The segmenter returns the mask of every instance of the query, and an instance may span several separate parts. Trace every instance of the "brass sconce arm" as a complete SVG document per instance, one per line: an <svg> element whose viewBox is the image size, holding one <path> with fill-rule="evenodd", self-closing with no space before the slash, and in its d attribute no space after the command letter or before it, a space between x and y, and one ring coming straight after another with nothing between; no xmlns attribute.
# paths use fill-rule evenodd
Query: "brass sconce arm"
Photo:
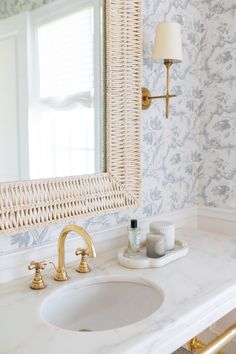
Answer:
<svg viewBox="0 0 236 354"><path fill-rule="evenodd" d="M170 68L172 64L172 60L164 60L164 64L166 67L167 74L166 85L166 93L165 95L151 96L151 95L150 91L146 88L142 88L142 109L145 110L149 108L153 99L165 99L166 101L166 118L168 118L169 114L169 104L170 98L175 97L176 97L176 94L170 94Z"/></svg>
<svg viewBox="0 0 236 354"><path fill-rule="evenodd" d="M176 94L169 94L171 95L167 95L153 96L147 98L152 99L159 99L165 98L169 97L167 98L176 97Z"/></svg>
<svg viewBox="0 0 236 354"><path fill-rule="evenodd" d="M151 104L151 100L156 99L166 99L167 101L167 107L169 104L169 98L176 97L176 94L161 95L155 96L151 96L151 94L149 90L147 88L143 87L142 90L142 109L144 110L149 108ZM168 115L167 113L167 117L168 119ZM168 113L168 108L167 111Z"/></svg>

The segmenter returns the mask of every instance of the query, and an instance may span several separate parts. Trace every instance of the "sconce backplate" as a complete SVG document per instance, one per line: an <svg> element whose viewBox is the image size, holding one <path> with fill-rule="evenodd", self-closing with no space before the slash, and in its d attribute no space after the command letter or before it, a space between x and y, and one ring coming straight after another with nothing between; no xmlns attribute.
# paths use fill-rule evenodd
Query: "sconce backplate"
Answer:
<svg viewBox="0 0 236 354"><path fill-rule="evenodd" d="M145 110L149 108L151 104L152 99L151 98L151 94L149 90L147 88L143 87L142 90L142 109Z"/></svg>

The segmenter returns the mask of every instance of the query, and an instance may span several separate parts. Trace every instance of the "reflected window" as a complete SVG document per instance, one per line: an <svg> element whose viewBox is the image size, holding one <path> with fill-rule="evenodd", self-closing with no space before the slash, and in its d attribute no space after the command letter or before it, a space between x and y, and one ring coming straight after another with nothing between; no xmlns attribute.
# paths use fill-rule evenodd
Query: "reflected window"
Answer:
<svg viewBox="0 0 236 354"><path fill-rule="evenodd" d="M101 51L100 41L95 42L94 37L96 21L93 3L89 2L85 2L72 13L68 13L35 26L32 66L35 75L32 87L32 95L30 107L29 132L29 145L30 175L31 179L39 178L87 174L101 172L102 151L101 140L102 142L101 105ZM99 12L96 16L100 17Z"/></svg>

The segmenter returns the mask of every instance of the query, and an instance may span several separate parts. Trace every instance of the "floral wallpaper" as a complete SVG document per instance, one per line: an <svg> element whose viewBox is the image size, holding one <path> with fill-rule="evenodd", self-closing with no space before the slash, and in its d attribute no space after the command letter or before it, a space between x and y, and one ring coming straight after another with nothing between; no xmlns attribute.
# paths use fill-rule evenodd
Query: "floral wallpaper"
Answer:
<svg viewBox="0 0 236 354"><path fill-rule="evenodd" d="M165 89L165 71L163 65L152 62L151 56L156 24L162 21L177 21L182 25L183 47L183 63L173 65L171 69L171 92L177 94L176 98L171 99L170 118L165 120L165 101L156 99L149 110L142 113L142 204L139 210L134 210L75 221L92 231L106 229L117 225L125 225L132 216L141 217L152 216L162 213L198 205L229 208L236 208L236 133L235 68L236 34L233 29L235 20L236 0L142 0L143 12L143 86L148 87L153 95L161 95ZM0 237L0 255L6 253L55 241L63 225L55 225L7 237ZM20 12L35 8L54 0L0 0L0 19Z"/></svg>
<svg viewBox="0 0 236 354"><path fill-rule="evenodd" d="M143 4L143 86L148 87L153 95L160 95L165 92L166 74L163 64L157 64L151 60L155 29L158 22L167 21L175 21L181 24L183 44L183 64L173 64L171 68L171 93L176 93L177 97L170 100L170 116L168 121L165 117L165 100L155 100L149 110L143 112L143 191L143 213L147 216L177 209L190 207L197 204L197 194L199 170L199 159L200 159L197 133L202 92L201 82L199 74L201 62L203 24L201 13L202 1L146 0Z"/></svg>
<svg viewBox="0 0 236 354"><path fill-rule="evenodd" d="M235 25L236 21L236 4L235 0L214 0L205 2L204 17L204 21L205 26L201 68L203 96L200 118L199 132L200 152L200 157L199 204L207 206L225 208L236 208L236 93L236 29Z"/></svg>
<svg viewBox="0 0 236 354"><path fill-rule="evenodd" d="M33 10L45 4L52 2L56 0L0 0L0 19L6 18L20 13L20 12Z"/></svg>

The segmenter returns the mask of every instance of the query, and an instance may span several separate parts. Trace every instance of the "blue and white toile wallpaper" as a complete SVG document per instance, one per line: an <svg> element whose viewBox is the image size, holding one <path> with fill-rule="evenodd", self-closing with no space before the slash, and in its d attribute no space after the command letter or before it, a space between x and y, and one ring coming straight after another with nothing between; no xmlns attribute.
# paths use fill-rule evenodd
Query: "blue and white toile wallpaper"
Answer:
<svg viewBox="0 0 236 354"><path fill-rule="evenodd" d="M37 8L42 6L42 5L50 3L57 0L0 0L0 19L3 19L20 13L24 11L29 11Z"/></svg>
<svg viewBox="0 0 236 354"><path fill-rule="evenodd" d="M213 1L206 1L204 15L204 23L206 28L204 32L204 44L201 63L201 70L203 94L203 100L200 117L199 134L199 141L201 157L199 187L199 204L207 206L225 208L236 208L236 15L236 4L235 0L215 0Z"/></svg>
<svg viewBox="0 0 236 354"><path fill-rule="evenodd" d="M236 209L236 101L235 97L236 53L235 0L142 0L143 10L143 85L149 88L152 94L163 94L165 87L165 73L163 65L151 62L151 54L156 24L162 21L177 21L182 25L183 47L183 63L173 65L171 69L171 91L179 96L171 100L171 111L169 120L165 120L165 101L154 101L150 109L142 113L142 207L135 212L131 211L87 219L79 222L90 231L105 229L113 226L126 224L134 212L137 217L153 216L162 213L198 205ZM38 229L9 237L0 237L0 254L6 253L55 241L63 225L56 225L46 228ZM20 12L35 8L55 0L0 0L0 18L4 18Z"/></svg>

